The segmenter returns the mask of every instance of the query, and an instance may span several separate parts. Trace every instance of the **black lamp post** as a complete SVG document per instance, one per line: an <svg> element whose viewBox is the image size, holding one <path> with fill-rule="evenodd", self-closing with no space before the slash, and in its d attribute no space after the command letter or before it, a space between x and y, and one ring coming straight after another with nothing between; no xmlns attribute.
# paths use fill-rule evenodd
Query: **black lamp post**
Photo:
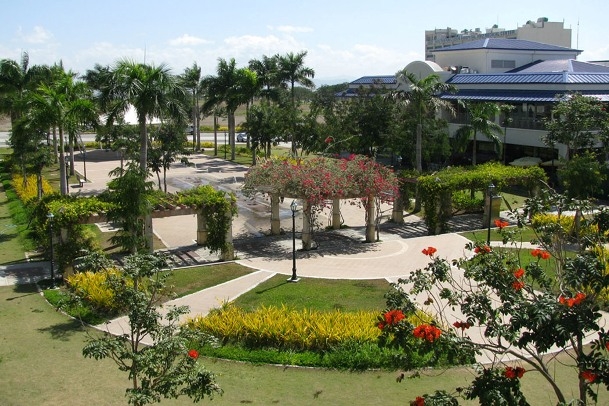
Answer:
<svg viewBox="0 0 609 406"><path fill-rule="evenodd" d="M487 240L487 244L490 248L491 233L492 209L492 204L493 194L495 187L494 183L490 183L488 187L488 210L487 214L488 218Z"/></svg>
<svg viewBox="0 0 609 406"><path fill-rule="evenodd" d="M292 275L288 282L298 282L299 278L297 277L296 260L296 250L295 227L295 217L297 210L297 204L295 200L293 200L290 206L292 213L292 240L293 244L292 260L293 264L292 271Z"/></svg>
<svg viewBox="0 0 609 406"><path fill-rule="evenodd" d="M47 216L47 217L49 221L49 226L50 248L50 260L51 282L51 288L53 289L56 287L55 282L54 261L53 263L54 257L53 234L53 221L54 217L53 213L49 212Z"/></svg>

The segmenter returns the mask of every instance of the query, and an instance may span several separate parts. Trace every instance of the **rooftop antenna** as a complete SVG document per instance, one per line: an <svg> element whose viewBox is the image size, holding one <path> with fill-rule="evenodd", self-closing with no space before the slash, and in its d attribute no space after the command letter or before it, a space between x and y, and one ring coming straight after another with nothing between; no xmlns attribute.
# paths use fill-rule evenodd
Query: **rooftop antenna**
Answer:
<svg viewBox="0 0 609 406"><path fill-rule="evenodd" d="M579 49L579 19L578 17L577 25L576 42L576 49Z"/></svg>

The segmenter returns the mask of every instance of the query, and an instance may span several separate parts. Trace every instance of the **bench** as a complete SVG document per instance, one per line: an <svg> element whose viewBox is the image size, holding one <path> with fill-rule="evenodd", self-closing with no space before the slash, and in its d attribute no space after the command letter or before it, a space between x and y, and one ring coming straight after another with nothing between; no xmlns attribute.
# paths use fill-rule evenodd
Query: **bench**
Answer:
<svg viewBox="0 0 609 406"><path fill-rule="evenodd" d="M80 174L77 173L76 176L77 180L79 184L79 186L81 189L84 185L84 179L81 178Z"/></svg>

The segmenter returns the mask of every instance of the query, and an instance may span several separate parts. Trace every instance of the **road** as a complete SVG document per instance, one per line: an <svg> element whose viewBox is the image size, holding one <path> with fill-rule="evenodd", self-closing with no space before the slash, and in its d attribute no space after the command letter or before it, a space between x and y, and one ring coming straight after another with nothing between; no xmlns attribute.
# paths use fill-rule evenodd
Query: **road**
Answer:
<svg viewBox="0 0 609 406"><path fill-rule="evenodd" d="M0 132L0 147L8 145L9 132ZM95 133L83 133L82 138L84 142L91 142L95 141ZM214 133L201 133L201 140L202 142L206 141L213 142L214 138ZM218 144L223 145L225 142L225 132L218 132ZM192 141L192 135L187 135L188 140ZM228 133L226 136L226 142L228 142Z"/></svg>

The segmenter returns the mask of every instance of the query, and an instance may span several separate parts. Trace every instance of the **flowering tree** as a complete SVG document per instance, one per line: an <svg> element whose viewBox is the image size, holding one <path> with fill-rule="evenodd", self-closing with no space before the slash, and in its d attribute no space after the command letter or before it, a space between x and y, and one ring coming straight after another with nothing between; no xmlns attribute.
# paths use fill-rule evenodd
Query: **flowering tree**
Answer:
<svg viewBox="0 0 609 406"><path fill-rule="evenodd" d="M127 257L123 272L108 278L107 285L113 294L115 303L127 312L129 323L126 333L118 336L108 335L90 339L83 349L83 355L88 358L101 359L110 358L118 365L120 370L128 372L131 385L127 390L128 403L138 406L160 402L161 398L176 398L182 395L191 397L195 402L222 392L215 382L215 376L196 361L200 353L190 345L203 345L210 338L199 332L179 325L179 317L188 313L188 307L178 307L170 309L165 316L161 315L156 307L160 296L164 291L167 274L158 272L166 265L163 258L150 255L134 255ZM145 340L151 341L152 345L146 345Z"/></svg>
<svg viewBox="0 0 609 406"><path fill-rule="evenodd" d="M430 257L428 266L399 281L388 300L389 312L411 312L419 302L435 315L435 323L415 329L401 319L387 328L385 343L398 343L408 352L406 341L397 339L410 335L424 340L439 351L475 351L478 363L477 374L468 387L453 394L442 392L422 395L411 404L439 404L441 399L448 399L445 404L457 404L457 396L478 400L485 405L529 405L520 387L520 380L533 373L540 374L550 385L559 404L585 404L596 399L601 386L609 387L609 334L600 324L602 306L606 306L609 283L609 252L603 247L609 229L607 212L601 211L583 220L589 224L588 231L576 253L566 253L565 242L572 242L571 230L562 228L560 218L565 212L583 204L553 193L545 193L541 197L529 200L522 216L514 213L521 228L527 217L545 207L558 207L557 221L535 228L540 249L526 250L517 247L520 228L511 231L503 221L495 222L503 237L505 248L493 248L481 243L469 243L466 248L473 254L467 258L456 259L451 263L440 257L441 249L428 247L421 253ZM575 399L568 399L572 395L555 376L551 367L554 356L546 357L550 353L567 355L578 389Z"/></svg>
<svg viewBox="0 0 609 406"><path fill-rule="evenodd" d="M338 199L375 196L380 196L384 198L397 191L397 180L392 169L385 167L366 157L358 155L353 155L347 159L316 158L305 160L300 159L292 160L281 160L271 159L249 169L245 177L244 193L252 194L257 191L274 192L280 195L304 199L310 206L321 205L328 199Z"/></svg>

